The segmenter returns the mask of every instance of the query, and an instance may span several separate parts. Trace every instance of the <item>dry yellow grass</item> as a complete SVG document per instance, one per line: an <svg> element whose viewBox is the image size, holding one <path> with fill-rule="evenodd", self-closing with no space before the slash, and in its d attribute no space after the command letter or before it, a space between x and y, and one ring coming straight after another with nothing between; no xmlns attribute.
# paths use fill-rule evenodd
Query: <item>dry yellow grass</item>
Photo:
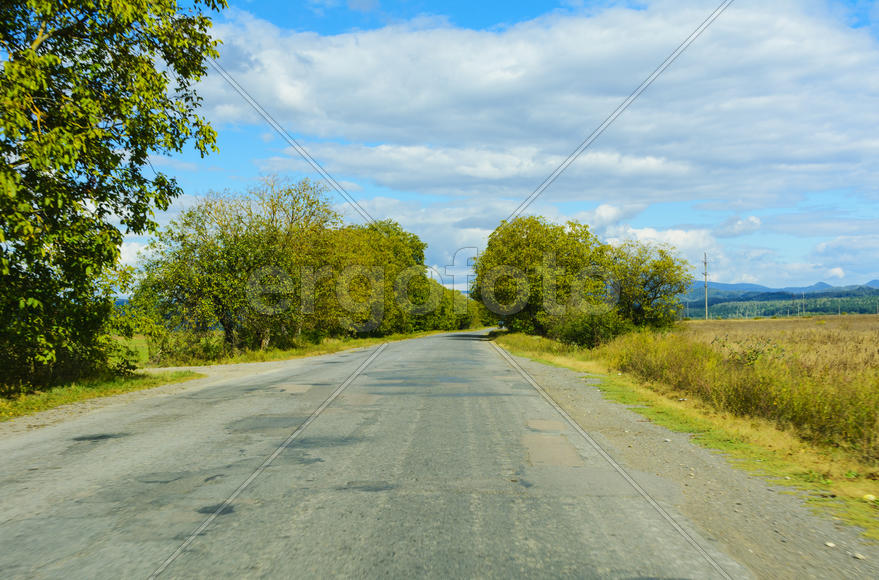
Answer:
<svg viewBox="0 0 879 580"><path fill-rule="evenodd" d="M791 429L806 441L841 448L865 461L879 462L879 316L866 315L778 320L720 321L689 322L665 334L639 333L623 336L593 353L616 367L642 379L695 395L718 410L740 416L765 418L783 429Z"/></svg>
<svg viewBox="0 0 879 580"><path fill-rule="evenodd" d="M879 315L847 315L826 317L750 320L693 321L683 324L686 335L708 344L724 336L731 342L746 345L751 345L768 342L779 347L790 357L806 368L821 372L831 370L856 375L866 371L879 369Z"/></svg>

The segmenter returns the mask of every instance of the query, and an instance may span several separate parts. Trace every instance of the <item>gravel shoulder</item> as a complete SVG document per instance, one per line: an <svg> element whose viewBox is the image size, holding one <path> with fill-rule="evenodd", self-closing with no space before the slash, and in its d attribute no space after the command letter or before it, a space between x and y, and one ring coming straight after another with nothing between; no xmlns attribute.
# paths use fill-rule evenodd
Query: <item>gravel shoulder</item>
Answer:
<svg viewBox="0 0 879 580"><path fill-rule="evenodd" d="M605 400L597 386L602 378L515 357L518 361L557 402L618 461L638 479L638 472L656 476L662 483L651 477L638 482L651 492L668 494L664 486L675 486L676 508L692 521L706 537L718 541L725 551L761 578L879 578L879 546L865 542L856 529L830 518L814 514L793 491L771 485L765 480L734 468L722 454L701 447L691 441L689 435L674 432L650 422L624 405Z"/></svg>

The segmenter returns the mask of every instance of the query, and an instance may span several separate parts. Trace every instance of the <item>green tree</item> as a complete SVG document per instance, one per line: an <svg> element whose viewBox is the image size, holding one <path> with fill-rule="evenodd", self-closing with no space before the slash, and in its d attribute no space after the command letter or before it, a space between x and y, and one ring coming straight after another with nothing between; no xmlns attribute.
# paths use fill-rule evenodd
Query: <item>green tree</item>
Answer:
<svg viewBox="0 0 879 580"><path fill-rule="evenodd" d="M671 247L635 241L628 241L610 250L608 265L608 295L621 315L635 324L662 327L672 324L678 317L682 307L680 299L688 290L693 279L690 264L675 255Z"/></svg>
<svg viewBox="0 0 879 580"><path fill-rule="evenodd" d="M559 225L539 217L525 217L502 223L490 236L486 251L478 258L472 294L514 330L544 335L586 346L595 346L637 326L663 327L675 321L680 313L680 297L686 293L692 280L689 264L675 255L673 249L667 246L631 241L615 246L600 242L585 225L575 222Z"/></svg>
<svg viewBox="0 0 879 580"><path fill-rule="evenodd" d="M132 298L132 309L142 320L142 331L151 337L154 359L168 355L185 357L189 348L191 356L209 356L199 352L210 340L212 329L220 328L224 345L210 348L229 351L239 348L266 348L271 344L283 346L298 338L308 323L300 305L304 272L326 262L326 255L331 246L326 239L331 227L340 225L340 217L331 207L324 188L307 180L292 184L271 177L244 196L235 196L230 193L210 195L183 212L158 234L151 246L151 256L142 266L140 282Z"/></svg>
<svg viewBox="0 0 879 580"><path fill-rule="evenodd" d="M539 217L520 217L508 223L504 222L490 235L485 252L479 256L475 267L476 277L472 291L473 296L496 314L500 315L511 328L531 333L546 334L542 315L555 314L601 301L604 295L605 247L589 230L588 226L575 222L559 225Z"/></svg>
<svg viewBox="0 0 879 580"><path fill-rule="evenodd" d="M128 320L149 337L151 357L160 360L208 359L240 349L286 348L307 340L368 334L378 336L419 330L464 328L481 322L482 312L476 303L429 280L424 262L425 243L390 220L361 225L344 225L326 197L325 187L305 180L292 184L273 178L244 195L214 194L193 205L159 233L151 248L151 257L142 264L139 281L130 303Z"/></svg>
<svg viewBox="0 0 879 580"><path fill-rule="evenodd" d="M333 282L346 296L346 300L337 304L338 318L348 332L382 335L397 332L409 332L423 328L424 310L433 310L436 305L430 303L432 287L427 277L424 256L426 245L416 235L406 231L391 219L363 225L348 226L337 231L337 241L334 246L334 273Z"/></svg>
<svg viewBox="0 0 879 580"><path fill-rule="evenodd" d="M4 290L0 299L0 382L48 383L91 370L103 357L100 337L113 303L98 283L102 274L117 261L123 232L140 234L151 230L153 209L164 209L181 192L174 180L149 168L149 155L179 152L190 139L203 156L215 147L215 132L197 112L200 102L194 85L206 72L206 58L217 56L217 42L211 38L209 13L225 7L225 0L192 0L184 10L173 0L51 2L44 0L9 0L0 4L0 283Z"/></svg>

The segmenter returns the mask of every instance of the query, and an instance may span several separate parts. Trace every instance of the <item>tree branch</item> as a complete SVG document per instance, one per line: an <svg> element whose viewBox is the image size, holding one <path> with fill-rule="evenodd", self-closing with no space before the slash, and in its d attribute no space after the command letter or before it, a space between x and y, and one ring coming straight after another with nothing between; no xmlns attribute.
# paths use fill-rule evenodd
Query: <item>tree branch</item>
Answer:
<svg viewBox="0 0 879 580"><path fill-rule="evenodd" d="M42 23L37 37L30 46L30 51L36 51L39 46L52 37L65 32L74 28L80 27L86 20L88 16L84 14L72 23L50 31L46 32L46 22Z"/></svg>

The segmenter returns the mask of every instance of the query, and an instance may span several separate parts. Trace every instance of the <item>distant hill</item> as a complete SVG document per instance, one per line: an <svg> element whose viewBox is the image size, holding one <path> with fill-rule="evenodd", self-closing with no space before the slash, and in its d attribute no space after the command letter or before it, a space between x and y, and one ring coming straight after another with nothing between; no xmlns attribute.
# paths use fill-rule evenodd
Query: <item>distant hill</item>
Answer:
<svg viewBox="0 0 879 580"><path fill-rule="evenodd" d="M809 286L795 287L773 288L757 284L747 283L722 283L709 281L709 294L727 297L737 297L752 293L783 294L806 294L848 291L854 291L861 288L879 289L879 280L873 280L862 285L848 286L834 286L822 281ZM686 297L697 295L702 296L704 292L704 281L694 281L691 285Z"/></svg>
<svg viewBox="0 0 879 580"><path fill-rule="evenodd" d="M709 315L716 317L766 316L785 315L791 312L820 313L879 313L879 280L873 280L863 285L836 287L824 282L819 282L810 286L800 287L788 287L775 289L755 284L730 284L709 282ZM694 282L687 293L681 298L688 311L704 309L704 282Z"/></svg>
<svg viewBox="0 0 879 580"><path fill-rule="evenodd" d="M810 286L802 287L788 287L780 289L782 292L793 293L820 293L830 291L834 289L834 287L824 282L819 282Z"/></svg>
<svg viewBox="0 0 879 580"><path fill-rule="evenodd" d="M769 287L755 284L745 283L737 283L733 284L713 282L709 281L709 290L716 290L726 292L755 292L772 291ZM691 286L691 292L693 289L700 290L704 290L704 281L696 281Z"/></svg>

